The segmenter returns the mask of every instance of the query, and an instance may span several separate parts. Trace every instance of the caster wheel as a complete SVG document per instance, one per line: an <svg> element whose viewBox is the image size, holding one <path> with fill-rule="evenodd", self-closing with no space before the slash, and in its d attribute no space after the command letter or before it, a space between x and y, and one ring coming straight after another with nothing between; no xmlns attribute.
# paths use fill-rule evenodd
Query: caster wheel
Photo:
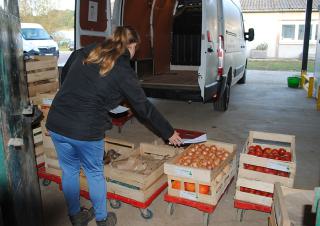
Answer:
<svg viewBox="0 0 320 226"><path fill-rule="evenodd" d="M243 209L237 209L237 220L241 222L243 221L244 213L245 215L245 210Z"/></svg>
<svg viewBox="0 0 320 226"><path fill-rule="evenodd" d="M204 226L208 226L209 224L209 213L203 213L203 224Z"/></svg>
<svg viewBox="0 0 320 226"><path fill-rule="evenodd" d="M114 209L119 209L121 206L121 202L117 200L112 200L108 201L110 202L110 207Z"/></svg>
<svg viewBox="0 0 320 226"><path fill-rule="evenodd" d="M147 209L140 209L141 214L142 218L147 219L151 219L153 216L153 212L151 210Z"/></svg>
<svg viewBox="0 0 320 226"><path fill-rule="evenodd" d="M169 203L167 209L167 211L169 215L173 215L174 211L174 204L173 203Z"/></svg>
<svg viewBox="0 0 320 226"><path fill-rule="evenodd" d="M51 183L51 181L46 179L45 178L42 182L42 185L45 186L49 186Z"/></svg>

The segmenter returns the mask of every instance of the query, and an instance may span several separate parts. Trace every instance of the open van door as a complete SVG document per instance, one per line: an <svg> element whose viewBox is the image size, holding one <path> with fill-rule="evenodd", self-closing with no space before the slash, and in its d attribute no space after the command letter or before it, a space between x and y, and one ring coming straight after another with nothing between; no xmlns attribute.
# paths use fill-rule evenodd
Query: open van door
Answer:
<svg viewBox="0 0 320 226"><path fill-rule="evenodd" d="M220 1L214 0L202 0L202 26L201 49L201 64L198 71L199 75L198 80L199 86L201 90L201 95L204 101L204 102L208 101L212 99L212 94L215 93L215 89L217 89L217 81L218 55L217 51L218 47L218 5Z"/></svg>
<svg viewBox="0 0 320 226"><path fill-rule="evenodd" d="M76 49L78 49L92 43L96 42L100 42L104 40L107 36L111 35L112 31L111 24L111 7L110 0L76 0L76 11L75 16L76 14L75 23L75 45Z"/></svg>

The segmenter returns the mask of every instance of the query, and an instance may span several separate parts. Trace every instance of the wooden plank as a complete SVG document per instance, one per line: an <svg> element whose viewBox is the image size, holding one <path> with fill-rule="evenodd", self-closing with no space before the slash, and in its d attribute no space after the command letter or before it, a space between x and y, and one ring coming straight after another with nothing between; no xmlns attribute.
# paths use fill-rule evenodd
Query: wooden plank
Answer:
<svg viewBox="0 0 320 226"><path fill-rule="evenodd" d="M217 147L221 147L227 150L230 154L228 158L221 164L219 166L217 169L210 170L201 168L196 168L187 166L183 166L179 165L176 164L183 154L183 152L171 160L166 162L164 165L164 170L165 174L173 176L182 177L183 177L199 181L206 183L210 183L213 179L215 177L220 173L222 169L232 161L236 153L236 145L212 140L209 140L203 144L212 145L216 145ZM191 148L192 146L188 147ZM187 148L186 151L188 150Z"/></svg>
<svg viewBox="0 0 320 226"><path fill-rule="evenodd" d="M38 84L30 84L28 85L29 97L32 97L37 95L37 93L43 93L56 92L59 87L59 83L56 79L56 81L47 81L46 83Z"/></svg>
<svg viewBox="0 0 320 226"><path fill-rule="evenodd" d="M296 166L295 162L288 162L277 160L259 157L256 156L243 153L241 153L239 163L240 167L243 167L245 163L246 164L249 164L257 166L260 166L272 169L288 172L290 173L290 178L292 178L295 176L296 170Z"/></svg>
<svg viewBox="0 0 320 226"><path fill-rule="evenodd" d="M145 190L141 190L131 189L125 186L121 186L121 185L110 182L107 182L107 188L109 193L113 193L122 196L141 202L146 202L162 185L166 183L167 179L166 175L162 175L159 179L154 182L150 187Z"/></svg>
<svg viewBox="0 0 320 226"><path fill-rule="evenodd" d="M272 203L272 198L259 195L248 193L237 190L236 189L235 199L238 200L247 202L257 204L266 206L271 207Z"/></svg>
<svg viewBox="0 0 320 226"><path fill-rule="evenodd" d="M255 171L249 170L243 168L239 168L238 174L238 178L244 178L253 180L258 181L262 181L268 183L272 183L279 182L283 185L290 187L292 187L294 182L294 179L280 176L263 173Z"/></svg>
<svg viewBox="0 0 320 226"><path fill-rule="evenodd" d="M277 133L273 133L254 131L250 131L249 134L249 142L253 143L255 138L256 139L269 141L273 141L286 143L291 144L295 144L295 136L291 135L281 134Z"/></svg>
<svg viewBox="0 0 320 226"><path fill-rule="evenodd" d="M31 73L27 74L27 82L30 83L44 80L53 79L58 79L58 74L59 76L58 69L56 68L51 70L45 71L40 71L33 73Z"/></svg>
<svg viewBox="0 0 320 226"><path fill-rule="evenodd" d="M237 183L236 181L236 186L237 188L244 187L266 192L273 193L274 191L274 184L272 183L268 183L260 181L249 180L244 178L238 178Z"/></svg>
<svg viewBox="0 0 320 226"><path fill-rule="evenodd" d="M28 72L41 69L54 68L58 67L57 66L57 58L55 57L45 56L47 57L36 58L35 60L27 61L26 62L26 71Z"/></svg>

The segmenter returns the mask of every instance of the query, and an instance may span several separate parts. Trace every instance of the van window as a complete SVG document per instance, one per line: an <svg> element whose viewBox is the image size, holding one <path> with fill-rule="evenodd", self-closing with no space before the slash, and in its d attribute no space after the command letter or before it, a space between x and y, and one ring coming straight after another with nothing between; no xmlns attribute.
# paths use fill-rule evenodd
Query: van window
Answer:
<svg viewBox="0 0 320 226"><path fill-rule="evenodd" d="M43 29L39 28L22 28L22 35L25 40L47 40L51 39L51 38L47 32Z"/></svg>

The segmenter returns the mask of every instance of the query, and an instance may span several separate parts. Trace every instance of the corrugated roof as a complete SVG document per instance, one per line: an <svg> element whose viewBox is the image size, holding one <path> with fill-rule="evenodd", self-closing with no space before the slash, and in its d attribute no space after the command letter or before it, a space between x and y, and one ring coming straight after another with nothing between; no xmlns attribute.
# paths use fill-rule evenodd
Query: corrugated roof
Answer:
<svg viewBox="0 0 320 226"><path fill-rule="evenodd" d="M243 12L251 12L270 11L305 11L306 7L307 0L240 0ZM313 0L313 9L317 11L318 7L320 0Z"/></svg>

